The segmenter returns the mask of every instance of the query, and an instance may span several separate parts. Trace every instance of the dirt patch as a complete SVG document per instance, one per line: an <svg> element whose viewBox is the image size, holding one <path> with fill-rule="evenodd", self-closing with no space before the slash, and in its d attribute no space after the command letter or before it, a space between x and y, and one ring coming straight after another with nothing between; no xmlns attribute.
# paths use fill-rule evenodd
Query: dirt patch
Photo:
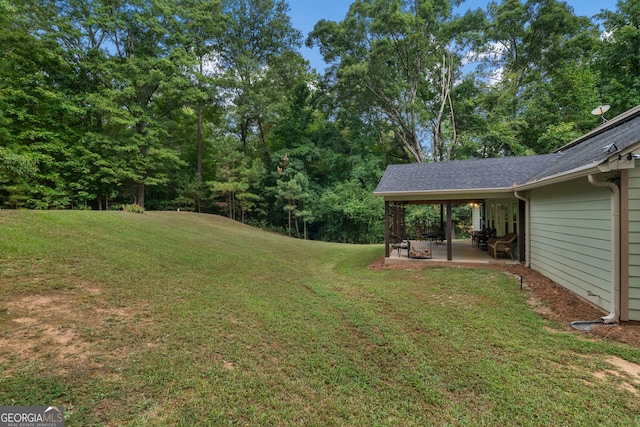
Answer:
<svg viewBox="0 0 640 427"><path fill-rule="evenodd" d="M603 371L595 372L592 376L601 381L609 381L613 378L613 382L619 389L628 391L637 395L640 394L638 388L640 385L640 365L626 361L615 356L611 356L605 360L611 365L612 369L607 369Z"/></svg>
<svg viewBox="0 0 640 427"><path fill-rule="evenodd" d="M101 307L99 300L100 290L94 287L84 290L80 287L70 292L56 292L43 295L18 296L5 302L6 313L11 319L10 323L4 323L4 330L0 330L0 363L9 365L11 360L46 360L49 367L55 363L62 371L72 371L81 366L83 369L100 368L106 360L117 355L110 355L108 351L101 350L91 335L104 335L110 325L116 320L120 323L127 322L133 318L133 311L125 308Z"/></svg>
<svg viewBox="0 0 640 427"><path fill-rule="evenodd" d="M617 368L621 371L628 375L635 383L640 384L640 365L633 363L627 361L614 356L607 358L607 361Z"/></svg>
<svg viewBox="0 0 640 427"><path fill-rule="evenodd" d="M447 267L500 270L523 278L523 285L530 293L529 302L538 314L544 318L556 321L567 331L576 331L569 325L573 321L579 320L581 321L598 320L607 313L557 284L548 278L533 270L518 264L481 264L437 262L427 262L423 263L411 262L386 266L384 262L384 256L369 264L369 268L373 270L387 269L400 270L410 270ZM620 325L597 327L589 332L576 332L596 338L605 338L625 343L640 349L640 325L636 322L626 322Z"/></svg>

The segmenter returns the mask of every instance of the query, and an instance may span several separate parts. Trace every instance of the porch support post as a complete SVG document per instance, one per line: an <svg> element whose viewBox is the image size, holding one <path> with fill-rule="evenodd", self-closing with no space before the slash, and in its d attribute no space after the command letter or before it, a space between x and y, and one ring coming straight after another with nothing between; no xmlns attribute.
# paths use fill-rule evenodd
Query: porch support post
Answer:
<svg viewBox="0 0 640 427"><path fill-rule="evenodd" d="M519 262L526 262L527 257L526 250L526 242L529 237L526 232L527 228L526 219L527 221L526 211L529 207L525 201L520 199L518 205L518 226L519 226L517 231L518 235L519 257Z"/></svg>
<svg viewBox="0 0 640 427"><path fill-rule="evenodd" d="M390 241L389 243L390 235L389 229L390 225L390 217L389 219L390 210L389 201L385 201L385 257L388 258L390 254L389 251L389 247Z"/></svg>
<svg viewBox="0 0 640 427"><path fill-rule="evenodd" d="M450 261L452 260L452 243L453 235L452 212L452 204L449 199L447 202L447 229L446 233L447 243L447 260Z"/></svg>
<svg viewBox="0 0 640 427"><path fill-rule="evenodd" d="M397 203L393 203L391 207L392 209L393 222L392 227L393 234L400 237L399 227L399 223L398 218L399 218L398 211L398 207Z"/></svg>

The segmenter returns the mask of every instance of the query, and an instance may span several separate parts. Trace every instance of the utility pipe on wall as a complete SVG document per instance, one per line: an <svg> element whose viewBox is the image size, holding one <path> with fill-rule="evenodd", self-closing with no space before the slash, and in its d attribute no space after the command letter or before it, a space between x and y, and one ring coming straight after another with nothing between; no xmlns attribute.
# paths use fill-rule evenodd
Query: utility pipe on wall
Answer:
<svg viewBox="0 0 640 427"><path fill-rule="evenodd" d="M530 267L531 257L530 259L531 249L531 236L530 232L531 228L530 221L530 208L529 199L519 194L519 192L515 190L514 195L517 199L522 200L525 204L525 259L525 267Z"/></svg>
<svg viewBox="0 0 640 427"><path fill-rule="evenodd" d="M620 190L618 186L610 182L597 181L591 173L588 177L589 182L594 186L602 188L609 188L611 192L611 233L612 255L612 261L611 306L610 313L601 319L606 323L613 323L618 322L620 314L619 312L620 302L620 244Z"/></svg>

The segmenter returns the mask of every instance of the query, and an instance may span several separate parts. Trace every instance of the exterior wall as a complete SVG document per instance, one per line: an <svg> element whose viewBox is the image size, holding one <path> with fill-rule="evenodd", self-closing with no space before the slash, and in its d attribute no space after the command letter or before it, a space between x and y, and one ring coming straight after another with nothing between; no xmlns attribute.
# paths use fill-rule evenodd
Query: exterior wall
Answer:
<svg viewBox="0 0 640 427"><path fill-rule="evenodd" d="M628 171L628 216L629 220L628 229L628 271L628 272L629 320L640 320L640 166L640 162L636 160L637 167ZM621 273L625 276L625 270Z"/></svg>
<svg viewBox="0 0 640 427"><path fill-rule="evenodd" d="M610 189L593 187L586 177L579 179L530 191L531 249L531 267L573 292L608 312L611 306L611 197Z"/></svg>
<svg viewBox="0 0 640 427"><path fill-rule="evenodd" d="M480 206L477 204L473 204L472 209L472 231L479 231L482 229L481 220L481 213Z"/></svg>
<svg viewBox="0 0 640 427"><path fill-rule="evenodd" d="M514 198L512 199L489 199L485 201L486 205L486 226L489 228L495 228L498 236L501 236L508 233L514 233L518 234L518 223L519 219L518 210L518 200Z"/></svg>

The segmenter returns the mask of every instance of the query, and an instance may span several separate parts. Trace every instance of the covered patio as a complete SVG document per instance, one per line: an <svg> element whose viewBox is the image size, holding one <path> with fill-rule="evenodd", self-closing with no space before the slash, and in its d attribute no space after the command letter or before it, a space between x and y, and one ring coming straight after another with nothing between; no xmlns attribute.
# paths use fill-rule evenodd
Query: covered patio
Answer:
<svg viewBox="0 0 640 427"><path fill-rule="evenodd" d="M511 252L517 262L526 262L528 230L528 200L516 191L518 183L526 182L553 159L550 155L412 164L389 165L373 194L385 200L385 262L393 263L398 256L394 243L411 239L418 241L426 236L416 235L406 222L406 213L409 205L431 204L440 206L440 231L444 236L442 244L433 244L432 260L466 262L497 262L486 251L482 251L468 242L456 240L453 223L453 206L471 204L482 207L480 222L473 224L473 231L489 231L492 236L499 237L509 234L517 236ZM403 259L401 252L399 259Z"/></svg>
<svg viewBox="0 0 640 427"><path fill-rule="evenodd" d="M471 239L456 239L451 241L451 249L455 256L455 262L462 263L493 264L517 264L520 262L500 254L495 260L488 252L473 244ZM447 252L447 242L430 242L422 240L409 240L409 246L427 247L430 248L430 258L409 258L407 249L393 249L385 259L385 264L389 265L405 263L423 263L448 261Z"/></svg>

